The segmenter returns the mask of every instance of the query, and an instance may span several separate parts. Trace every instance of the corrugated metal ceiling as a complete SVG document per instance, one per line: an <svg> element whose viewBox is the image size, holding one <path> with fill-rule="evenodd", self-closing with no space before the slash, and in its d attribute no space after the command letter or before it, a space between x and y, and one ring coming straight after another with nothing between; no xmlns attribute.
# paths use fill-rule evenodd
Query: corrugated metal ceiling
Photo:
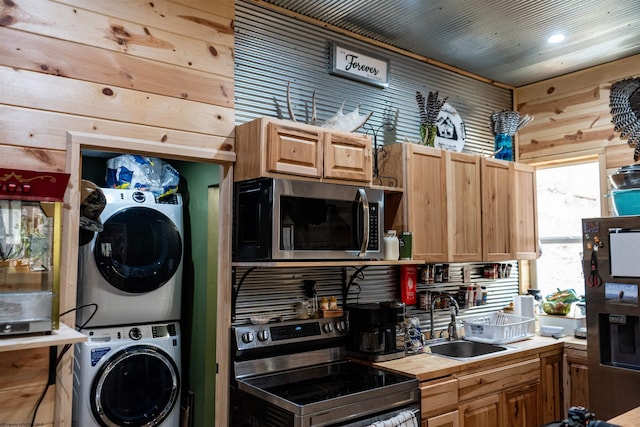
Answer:
<svg viewBox="0 0 640 427"><path fill-rule="evenodd" d="M263 0L269 3L354 33L449 65L491 80L517 87L640 53L640 0L548 0L544 1L516 0L481 1L447 0ZM563 42L551 46L546 40L554 32L563 32L567 36Z"/></svg>

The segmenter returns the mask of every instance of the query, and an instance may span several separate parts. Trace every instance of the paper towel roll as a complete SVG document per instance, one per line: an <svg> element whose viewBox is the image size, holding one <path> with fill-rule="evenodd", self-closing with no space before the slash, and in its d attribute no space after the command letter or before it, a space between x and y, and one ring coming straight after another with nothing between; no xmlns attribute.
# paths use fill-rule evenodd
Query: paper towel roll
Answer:
<svg viewBox="0 0 640 427"><path fill-rule="evenodd" d="M522 317L533 318L535 317L534 306L534 297L531 295L518 295L514 297L514 314Z"/></svg>

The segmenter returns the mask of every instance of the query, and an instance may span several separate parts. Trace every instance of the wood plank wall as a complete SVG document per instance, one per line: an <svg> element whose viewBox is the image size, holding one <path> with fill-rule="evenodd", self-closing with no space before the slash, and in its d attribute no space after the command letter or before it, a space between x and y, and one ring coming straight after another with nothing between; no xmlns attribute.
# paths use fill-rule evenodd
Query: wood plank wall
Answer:
<svg viewBox="0 0 640 427"><path fill-rule="evenodd" d="M640 54L627 58L518 88L514 92L514 102L518 111L522 114L530 114L536 118L517 134L518 161L529 163L539 163L564 158L577 157L604 153L606 157L606 166L608 170L633 163L633 151L614 129L609 110L609 94L611 85L615 82L626 78L640 76Z"/></svg>
<svg viewBox="0 0 640 427"><path fill-rule="evenodd" d="M66 152L68 133L93 134L114 143L104 151L126 152L131 139L156 143L153 154L163 158L163 143L174 152L176 146L203 149L207 154L205 161L214 161L228 162L234 147L234 84L233 80L234 18L234 0L155 0L151 2L136 0L5 0L0 5L0 166L47 171L69 171L69 159L78 157ZM47 380L50 351L46 348L3 353L0 359L0 423L29 425L37 399ZM58 370L58 382L49 391L38 412L37 425L71 425L72 366L69 357ZM67 266L61 281L61 313L75 304L75 266ZM74 324L74 315L63 318L66 324ZM67 217L77 206L65 205ZM72 182L69 187L77 192L77 185ZM79 177L79 169L71 174Z"/></svg>

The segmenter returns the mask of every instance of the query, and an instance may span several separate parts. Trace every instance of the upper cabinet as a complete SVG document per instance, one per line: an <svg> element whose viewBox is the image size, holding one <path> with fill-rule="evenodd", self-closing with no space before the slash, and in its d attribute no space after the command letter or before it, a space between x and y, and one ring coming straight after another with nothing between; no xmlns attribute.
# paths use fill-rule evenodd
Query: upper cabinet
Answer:
<svg viewBox="0 0 640 427"><path fill-rule="evenodd" d="M385 164L384 175L393 175L398 179L399 185L404 188L403 200L392 222L395 229L413 231L413 257L428 262L451 262L478 261L482 258L480 157L432 148L415 144L394 144L386 147L390 159Z"/></svg>
<svg viewBox="0 0 640 427"><path fill-rule="evenodd" d="M349 183L370 186L372 176L372 150L370 137L363 134L345 132L283 120L263 117L238 126L236 130L236 148L237 160L234 171L234 181L239 181L261 177L296 177L341 183Z"/></svg>
<svg viewBox="0 0 640 427"><path fill-rule="evenodd" d="M504 261L514 259L512 252L512 234L514 230L512 221L511 204L513 195L511 182L513 175L513 162L504 161L491 158L482 158L481 162L482 192L482 207L483 261Z"/></svg>
<svg viewBox="0 0 640 427"><path fill-rule="evenodd" d="M521 163L513 163L513 197L512 210L514 217L512 223L515 226L513 239L515 259L536 259L539 255L539 246L537 212L537 201L536 197L537 189L535 167Z"/></svg>
<svg viewBox="0 0 640 427"><path fill-rule="evenodd" d="M529 165L490 158L482 158L481 165L482 187L482 219L483 241L483 261L504 261L514 259L535 259L538 255L538 237L536 191L535 167Z"/></svg>
<svg viewBox="0 0 640 427"><path fill-rule="evenodd" d="M389 217L386 223L399 230L408 230L414 233L413 246L414 258L430 262L459 262L500 261L518 259L532 259L536 257L538 246L535 189L535 168L526 165L468 154L458 153L415 144L393 144L385 147L389 158L382 165L382 174L394 176L404 193L396 211L386 210Z"/></svg>

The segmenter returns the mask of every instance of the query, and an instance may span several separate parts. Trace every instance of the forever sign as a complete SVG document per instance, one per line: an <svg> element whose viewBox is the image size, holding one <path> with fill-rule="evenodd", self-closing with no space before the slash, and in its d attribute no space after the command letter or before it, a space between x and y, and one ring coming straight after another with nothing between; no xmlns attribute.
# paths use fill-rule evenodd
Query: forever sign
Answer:
<svg viewBox="0 0 640 427"><path fill-rule="evenodd" d="M362 53L348 47L334 43L332 55L333 55L332 73L356 80L385 87L388 85L388 70L389 64L387 60L381 59L371 55Z"/></svg>

